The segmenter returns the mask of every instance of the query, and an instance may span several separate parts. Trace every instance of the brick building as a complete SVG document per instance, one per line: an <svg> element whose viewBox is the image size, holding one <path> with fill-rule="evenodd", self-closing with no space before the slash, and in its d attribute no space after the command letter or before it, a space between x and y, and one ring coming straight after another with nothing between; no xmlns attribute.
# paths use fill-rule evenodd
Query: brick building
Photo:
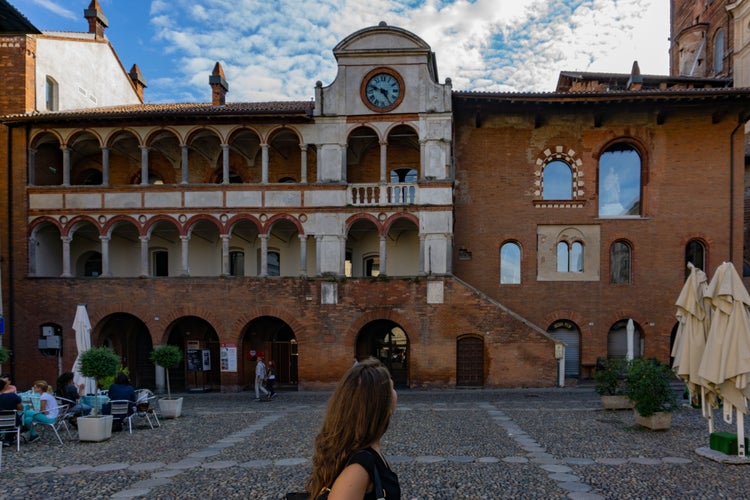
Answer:
<svg viewBox="0 0 750 500"><path fill-rule="evenodd" d="M709 271L726 259L741 265L743 143L734 139L750 108L750 92L701 79L642 76L636 69L623 75L562 73L557 90L547 94L457 92L438 78L435 54L416 34L383 23L352 33L333 48L339 70L333 82L316 84L314 102L234 103L226 99L229 87L219 62L208 77L213 102L202 104L135 104L6 115L8 145L0 160L8 180L7 229L2 235L6 306L16 379L22 387L38 376L55 377L58 361L37 347L45 332L60 332L63 366L71 366L76 354L72 323L77 303L87 303L95 345L111 345L123 358L138 386L161 386L161 377L147 359L153 345L176 344L197 360L169 376L178 389L240 390L251 383L254 355L261 351L277 362L281 383L302 388L329 387L358 355L383 358L400 386L553 386L563 369L568 376L588 376L598 357L634 353L668 358L674 322L674 301L683 281L686 260L701 261ZM626 320L634 319L636 343L626 346Z"/></svg>

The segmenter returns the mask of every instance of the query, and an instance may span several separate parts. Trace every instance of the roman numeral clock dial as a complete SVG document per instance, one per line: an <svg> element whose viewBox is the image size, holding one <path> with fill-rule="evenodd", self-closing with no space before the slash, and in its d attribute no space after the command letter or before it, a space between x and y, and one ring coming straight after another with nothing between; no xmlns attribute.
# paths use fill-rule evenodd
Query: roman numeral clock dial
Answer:
<svg viewBox="0 0 750 500"><path fill-rule="evenodd" d="M400 104L403 99L404 91L404 83L402 77L396 72L388 68L378 68L369 72L362 81L361 94L364 103L373 111L384 112L394 109Z"/></svg>

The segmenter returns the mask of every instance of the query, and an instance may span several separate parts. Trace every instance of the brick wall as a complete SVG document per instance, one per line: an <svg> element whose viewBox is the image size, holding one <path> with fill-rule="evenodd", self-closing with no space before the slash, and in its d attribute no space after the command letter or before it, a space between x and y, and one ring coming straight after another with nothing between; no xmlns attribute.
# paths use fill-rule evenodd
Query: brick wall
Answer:
<svg viewBox="0 0 750 500"><path fill-rule="evenodd" d="M670 334L676 322L674 304L684 281L685 244L693 237L703 240L707 249L707 271L710 277L718 265L730 258L730 134L736 123L729 117L719 123L711 123L711 107L682 111L672 110L662 126L648 112L609 109L607 124L596 128L591 114L582 111L546 113L543 125L536 127L534 115L516 111L492 114L483 109L483 122L477 128L472 109L455 109L457 181L455 201L455 248L470 251L471 260L454 257L454 274L546 330L554 320L569 319L576 323L581 332L581 361L585 368L595 364L596 358L607 354L607 332L616 321L632 317L644 330L645 355L669 360ZM537 225L599 225L601 230L599 279L585 282L537 280ZM626 138L642 150L644 169L642 201L644 216L636 219L598 219L597 176L598 155L616 138ZM583 208L540 208L534 205L536 160L545 149L559 146L574 150L582 160ZM741 269L742 245L742 178L744 170L742 133L735 140L733 255L735 266ZM632 281L627 286L609 283L609 245L622 237L632 244ZM499 285L499 253L501 244L511 238L522 246L522 285Z"/></svg>

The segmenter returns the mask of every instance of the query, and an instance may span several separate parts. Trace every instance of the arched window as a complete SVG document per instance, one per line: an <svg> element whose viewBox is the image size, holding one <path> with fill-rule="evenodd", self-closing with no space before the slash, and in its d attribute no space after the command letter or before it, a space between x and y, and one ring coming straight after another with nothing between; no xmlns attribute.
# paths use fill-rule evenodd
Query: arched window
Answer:
<svg viewBox="0 0 750 500"><path fill-rule="evenodd" d="M557 244L557 272L561 272L582 273L584 268L583 257L583 243L576 241L569 243L565 241L562 241Z"/></svg>
<svg viewBox="0 0 750 500"><path fill-rule="evenodd" d="M46 80L46 100L45 104L46 110L51 111L57 111L59 108L59 87L57 81L53 78L47 75Z"/></svg>
<svg viewBox="0 0 750 500"><path fill-rule="evenodd" d="M619 143L608 148L601 156L599 162L599 180L598 184L599 192L599 216L639 216L641 211L641 159L639 153L630 145L626 143Z"/></svg>
<svg viewBox="0 0 750 500"><path fill-rule="evenodd" d="M571 200L573 195L573 178L572 171L569 165L563 161L559 160L555 160L548 163L544 168L542 175L542 183L543 189L542 196L544 200Z"/></svg>
<svg viewBox="0 0 750 500"><path fill-rule="evenodd" d="M686 277L689 273L687 267L687 263L691 263L696 267L702 270L705 270L705 247L701 241L694 239L687 243L685 251L685 261Z"/></svg>
<svg viewBox="0 0 750 500"><path fill-rule="evenodd" d="M500 284L521 284L521 250L520 245L514 242L506 242L501 246L500 255Z"/></svg>
<svg viewBox="0 0 750 500"><path fill-rule="evenodd" d="M724 46L725 42L724 38L724 33L723 29L718 29L714 36L713 49L713 62L714 76L718 75L722 73L724 69Z"/></svg>
<svg viewBox="0 0 750 500"><path fill-rule="evenodd" d="M615 241L610 248L610 282L614 284L629 284L631 271L631 250L629 245L623 241Z"/></svg>

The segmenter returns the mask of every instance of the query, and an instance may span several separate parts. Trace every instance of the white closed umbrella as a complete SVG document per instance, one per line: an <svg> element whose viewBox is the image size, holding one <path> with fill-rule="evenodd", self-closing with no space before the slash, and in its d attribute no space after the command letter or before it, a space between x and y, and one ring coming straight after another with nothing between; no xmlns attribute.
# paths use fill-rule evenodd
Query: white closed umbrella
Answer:
<svg viewBox="0 0 750 500"><path fill-rule="evenodd" d="M72 326L76 333L76 344L78 354L74 363L73 369L74 375L74 382L77 388L83 383L85 387L85 394L91 394L95 393L96 387L96 381L92 378L85 377L81 374L79 366L79 360L80 354L91 348L91 326L87 310L85 304L79 304L77 307L74 321Z"/></svg>
<svg viewBox="0 0 750 500"><path fill-rule="evenodd" d="M724 418L727 423L732 423L732 409L736 410L737 420L738 455L745 457L744 432L744 415L748 412L747 400L750 396L750 297L739 275L731 262L724 262L717 270L706 292L706 300L712 305L711 322L704 352L698 372L710 389L718 394L724 405Z"/></svg>
<svg viewBox="0 0 750 500"><path fill-rule="evenodd" d="M634 336L635 331L633 319L629 318L627 323L626 330L627 348L626 355L626 359L629 361L634 359Z"/></svg>

